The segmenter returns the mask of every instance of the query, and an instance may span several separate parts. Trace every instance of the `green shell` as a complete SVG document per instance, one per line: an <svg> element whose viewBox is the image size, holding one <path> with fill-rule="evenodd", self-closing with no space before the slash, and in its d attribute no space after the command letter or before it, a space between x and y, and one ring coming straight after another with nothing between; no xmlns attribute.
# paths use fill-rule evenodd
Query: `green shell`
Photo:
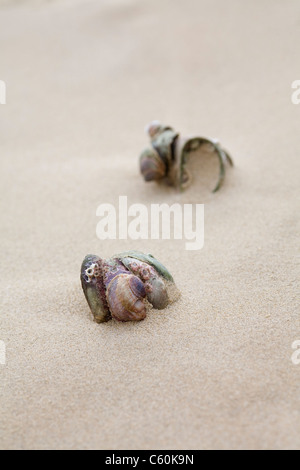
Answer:
<svg viewBox="0 0 300 470"><path fill-rule="evenodd" d="M162 159L166 162L170 162L172 159L172 146L175 140L178 136L179 134L173 130L168 128L161 133L155 138L152 141L152 145L154 149L158 152Z"/></svg>
<svg viewBox="0 0 300 470"><path fill-rule="evenodd" d="M185 189L187 181L188 173L186 166L190 153L198 148L203 144L209 143L213 148L219 159L219 178L216 186L213 192L218 191L221 187L225 178L226 164L233 166L233 162L230 156L219 144L216 140L201 137L197 137L185 139L181 139L178 133L171 127L163 125L155 121L149 125L154 125L153 133L149 131L150 139L153 149L157 152L166 167L165 174L165 182L181 190ZM146 181L159 180L164 178L160 178L160 172L158 172L157 177L145 178ZM149 155L144 151L143 158L145 159L151 154L149 149ZM149 163L149 173L155 173ZM143 173L147 174L146 169Z"/></svg>
<svg viewBox="0 0 300 470"><path fill-rule="evenodd" d="M167 268L152 255L150 254L145 254L141 252L137 251L128 251L115 256L113 257L119 259L122 261L124 260L126 266L126 258L131 258L136 259L142 262L144 262L152 266L158 273L160 275L166 280L173 282L174 282L174 280Z"/></svg>
<svg viewBox="0 0 300 470"><path fill-rule="evenodd" d="M106 322L110 320L111 316L106 300L102 279L96 280L92 282L88 282L86 274L86 270L92 265L97 263L101 261L99 257L95 255L87 255L84 260L81 267L81 282L84 293L90 309L94 316L96 322L99 323Z"/></svg>
<svg viewBox="0 0 300 470"><path fill-rule="evenodd" d="M183 178L185 166L188 160L188 157L191 151L193 151L200 147L203 144L208 144L212 145L219 159L220 170L219 171L219 179L217 184L213 192L217 192L221 187L224 181L225 175L225 167L227 161L233 167L233 162L230 156L221 147L217 142L211 139L200 137L195 137L187 141L181 151L180 166L179 179L179 183L180 189L183 189Z"/></svg>

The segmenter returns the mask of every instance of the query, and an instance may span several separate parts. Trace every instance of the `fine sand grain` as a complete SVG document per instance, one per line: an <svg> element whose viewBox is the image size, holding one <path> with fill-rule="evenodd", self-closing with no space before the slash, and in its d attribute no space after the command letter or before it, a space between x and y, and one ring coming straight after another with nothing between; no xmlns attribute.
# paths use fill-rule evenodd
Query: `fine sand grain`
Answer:
<svg viewBox="0 0 300 470"><path fill-rule="evenodd" d="M292 343L300 338L299 309L299 135L300 107L291 103L291 83L299 77L300 0L144 0L0 1L0 77L7 85L7 105L0 105L1 276L2 282L0 340L6 343L6 366L0 365L1 391L0 447L4 449L256 449L300 449L300 366L292 364ZM163 312L151 311L143 323L95 325L82 293L79 278L80 263L87 252L107 257L130 248L152 253L170 269L183 296ZM202 158L203 171L194 177L194 185L182 194L144 182L138 172L137 157L147 143L143 126L156 118L186 134L218 137L234 158L236 167L228 172L224 187L217 195L211 193L217 178L217 164L208 153L193 156L192 166ZM117 204L120 195L128 195L128 203L205 203L205 246L200 252L185 252L185 241L99 241L96 236L96 208L103 202Z"/></svg>

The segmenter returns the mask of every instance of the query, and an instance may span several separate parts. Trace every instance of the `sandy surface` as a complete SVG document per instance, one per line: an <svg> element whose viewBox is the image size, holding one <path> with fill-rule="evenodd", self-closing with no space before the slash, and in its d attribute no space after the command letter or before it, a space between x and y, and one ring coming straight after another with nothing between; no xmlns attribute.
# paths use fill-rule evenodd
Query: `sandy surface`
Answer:
<svg viewBox="0 0 300 470"><path fill-rule="evenodd" d="M291 83L299 78L300 0L168 0L0 1L0 79L7 83L7 105L0 105L0 188L1 277L2 281L0 338L7 346L7 366L0 365L1 389L0 447L6 449L96 449L192 449L300 449L299 383L300 367L292 364L292 343L300 338L299 307L297 298L299 213L299 129L300 107L291 103ZM153 312L142 323L96 325L92 320L79 283L79 268L84 255L91 252L107 257L130 248L154 253L172 272L183 295L180 301L162 312ZM137 170L137 157L148 141L142 129L151 119L159 119L184 133L218 137L235 158L236 168L228 174L224 188L216 196L209 193L215 182L215 170L203 162L207 176L181 196L169 189L144 184ZM119 195L127 195L130 203L205 203L205 248L197 253L186 252L182 241L101 241L96 238L96 209L101 202L117 204Z"/></svg>

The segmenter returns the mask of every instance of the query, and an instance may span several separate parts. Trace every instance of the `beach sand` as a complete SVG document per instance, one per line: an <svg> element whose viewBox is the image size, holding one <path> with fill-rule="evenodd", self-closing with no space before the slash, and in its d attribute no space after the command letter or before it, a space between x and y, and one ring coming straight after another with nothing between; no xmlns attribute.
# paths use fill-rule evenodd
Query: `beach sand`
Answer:
<svg viewBox="0 0 300 470"><path fill-rule="evenodd" d="M299 309L299 190L300 106L291 104L292 84L299 77L300 9L299 0L227 0L126 0L24 1L0 1L0 77L7 85L7 105L0 105L0 225L2 260L0 268L2 283L0 340L6 343L6 365L0 365L1 393L0 448L5 449L300 449L300 366L292 364L292 343L300 338ZM107 257L130 248L152 253L170 269L182 294L181 299L163 311L151 311L144 322L123 324L113 321L100 325L94 323L81 290L79 275L82 259L88 252ZM216 195L211 193L217 178L217 163L203 155L203 172L186 192L179 194L171 188L144 183L138 171L138 155L148 142L143 127L154 118L174 127L184 135L217 137L234 158L235 168L228 171L224 187ZM200 252L185 251L185 241L98 240L96 209L102 203L118 204L119 196L128 196L128 204L175 203L205 203L205 246Z"/></svg>

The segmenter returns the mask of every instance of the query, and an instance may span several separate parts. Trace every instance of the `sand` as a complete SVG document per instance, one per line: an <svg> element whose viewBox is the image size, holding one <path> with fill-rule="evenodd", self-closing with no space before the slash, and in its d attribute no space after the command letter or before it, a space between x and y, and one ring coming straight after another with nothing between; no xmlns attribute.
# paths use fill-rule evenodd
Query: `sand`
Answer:
<svg viewBox="0 0 300 470"><path fill-rule="evenodd" d="M291 83L299 78L300 9L299 0L227 0L127 0L25 1L0 1L0 78L7 84L7 104L0 106L1 135L0 154L2 283L0 340L7 344L6 365L0 365L1 389L0 448L9 449L300 449L299 385L300 367L292 364L292 342L300 339L298 278L299 274L299 129L300 107L291 103ZM97 325L93 321L81 290L79 272L82 259L88 252L107 257L130 248L153 253L170 269L183 296L165 311L151 312L143 323ZM214 196L210 191L216 182L216 168L204 155L202 177L184 194L143 182L138 172L137 157L148 141L142 129L151 119L159 119L185 134L218 137L235 159L235 169L228 172L224 188ZM96 235L96 209L102 202L117 204L120 195L127 195L129 203L205 203L205 247L199 252L187 252L184 241L136 241L128 240L100 241Z"/></svg>

